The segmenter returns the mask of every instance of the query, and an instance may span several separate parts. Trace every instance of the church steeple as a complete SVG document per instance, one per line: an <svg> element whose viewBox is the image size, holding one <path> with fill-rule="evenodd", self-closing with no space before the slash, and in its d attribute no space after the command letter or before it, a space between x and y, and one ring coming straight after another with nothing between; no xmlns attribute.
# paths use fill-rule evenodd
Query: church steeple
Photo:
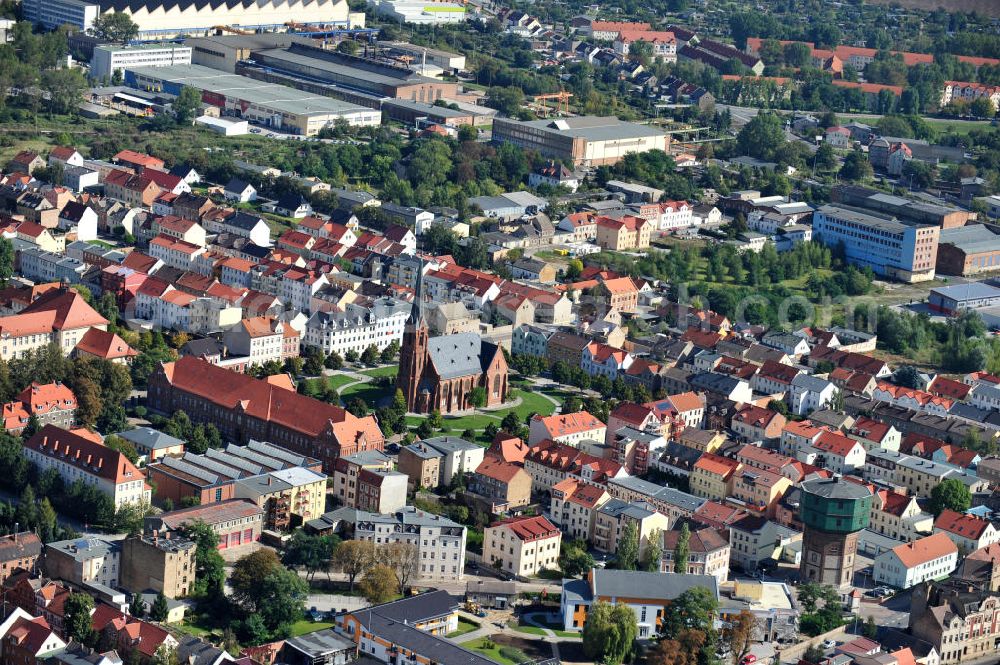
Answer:
<svg viewBox="0 0 1000 665"><path fill-rule="evenodd" d="M409 317L404 329L396 385L404 394L407 404L407 411L418 412L420 404L419 387L427 361L429 335L428 328L422 314L422 275L424 264L423 259L418 259L418 270L414 297Z"/></svg>
<svg viewBox="0 0 1000 665"><path fill-rule="evenodd" d="M424 267L424 262L422 258L418 257L418 266L415 287L415 292L411 307L411 311L407 322L408 326L417 326L423 323L422 307L423 297L422 278Z"/></svg>

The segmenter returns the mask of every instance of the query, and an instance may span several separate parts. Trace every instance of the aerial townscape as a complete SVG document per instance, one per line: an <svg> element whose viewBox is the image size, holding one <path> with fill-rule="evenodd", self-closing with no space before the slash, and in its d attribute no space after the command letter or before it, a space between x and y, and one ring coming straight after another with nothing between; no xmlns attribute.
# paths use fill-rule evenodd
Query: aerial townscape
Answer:
<svg viewBox="0 0 1000 665"><path fill-rule="evenodd" d="M0 665L1000 665L1000 3L996 0L660 0L655 3L510 0L0 0Z"/></svg>

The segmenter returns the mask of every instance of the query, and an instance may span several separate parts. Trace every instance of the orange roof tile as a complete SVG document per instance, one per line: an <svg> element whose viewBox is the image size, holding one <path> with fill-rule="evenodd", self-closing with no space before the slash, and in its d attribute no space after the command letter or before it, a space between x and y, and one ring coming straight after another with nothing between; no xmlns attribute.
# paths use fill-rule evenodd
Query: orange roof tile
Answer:
<svg viewBox="0 0 1000 665"><path fill-rule="evenodd" d="M895 547L892 551L906 568L910 568L942 558L951 554L957 555L958 550L955 544L946 533L938 533Z"/></svg>

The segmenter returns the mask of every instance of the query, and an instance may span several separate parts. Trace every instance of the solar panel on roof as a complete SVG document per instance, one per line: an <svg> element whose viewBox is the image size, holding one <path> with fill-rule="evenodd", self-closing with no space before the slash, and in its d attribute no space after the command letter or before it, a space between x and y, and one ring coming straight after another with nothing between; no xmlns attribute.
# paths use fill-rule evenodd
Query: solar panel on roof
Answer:
<svg viewBox="0 0 1000 665"><path fill-rule="evenodd" d="M190 464L206 468L223 476L230 478L238 478L242 475L239 469L228 466L210 458L194 455L188 452L183 459Z"/></svg>
<svg viewBox="0 0 1000 665"><path fill-rule="evenodd" d="M224 464L238 468L253 474L258 474L262 472L262 467L250 461L220 450L208 449L205 454L209 458L216 460Z"/></svg>
<svg viewBox="0 0 1000 665"><path fill-rule="evenodd" d="M282 460L294 465L299 465L306 461L307 458L293 453L287 450L262 441L258 441L251 439L246 447L252 450Z"/></svg>
<svg viewBox="0 0 1000 665"><path fill-rule="evenodd" d="M214 483L218 481L218 476L204 469L197 467L182 460L168 456L162 459L162 464L167 467L177 470L210 483Z"/></svg>

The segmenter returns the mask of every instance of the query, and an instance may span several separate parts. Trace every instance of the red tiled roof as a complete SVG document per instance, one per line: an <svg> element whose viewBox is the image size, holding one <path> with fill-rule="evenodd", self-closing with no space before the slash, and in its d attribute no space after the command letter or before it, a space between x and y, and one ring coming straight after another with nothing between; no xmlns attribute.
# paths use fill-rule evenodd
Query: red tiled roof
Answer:
<svg viewBox="0 0 1000 665"><path fill-rule="evenodd" d="M47 457L57 459L88 475L99 476L115 484L140 480L144 479L144 474L120 452L97 443L89 439L52 425L46 425L24 443L24 448L29 448Z"/></svg>
<svg viewBox="0 0 1000 665"><path fill-rule="evenodd" d="M955 544L946 533L938 533L907 543L899 545L892 550L907 569L942 558L951 554L957 554L957 548Z"/></svg>
<svg viewBox="0 0 1000 665"><path fill-rule="evenodd" d="M522 516L513 517L493 523L489 528L496 528L501 527L508 528L521 542L530 542L559 536L561 532L558 528L543 516Z"/></svg>
<svg viewBox="0 0 1000 665"><path fill-rule="evenodd" d="M98 328L90 328L84 335L77 344L76 350L108 360L133 357L139 354L133 349L118 335Z"/></svg>
<svg viewBox="0 0 1000 665"><path fill-rule="evenodd" d="M161 169L165 164L163 160L152 156L126 149L119 152L113 157L113 161L122 161L153 169Z"/></svg>
<svg viewBox="0 0 1000 665"><path fill-rule="evenodd" d="M988 519L969 514L957 512L946 508L934 522L934 528L966 538L976 540L981 537L991 523Z"/></svg>
<svg viewBox="0 0 1000 665"><path fill-rule="evenodd" d="M498 481L504 483L508 483L516 477L519 472L523 472L523 468L519 465L490 456L486 456L476 469L475 473Z"/></svg>
<svg viewBox="0 0 1000 665"><path fill-rule="evenodd" d="M740 463L735 460L710 453L705 453L694 463L693 468L702 470L710 474L727 478L738 469Z"/></svg>
<svg viewBox="0 0 1000 665"><path fill-rule="evenodd" d="M533 421L540 422L551 438L556 438L590 431L607 427L604 423L586 411L581 411L575 413L554 415L545 417L538 415L533 416Z"/></svg>
<svg viewBox="0 0 1000 665"><path fill-rule="evenodd" d="M344 444L366 438L369 446L380 446L384 438L373 415L360 418L343 409L254 378L244 374L215 366L201 359L188 356L162 366L162 370L168 381L182 391L198 395L224 408L281 425L295 431L317 438L330 428L336 440Z"/></svg>
<svg viewBox="0 0 1000 665"><path fill-rule="evenodd" d="M844 457L861 444L857 441L838 432L824 431L813 444L814 448L842 457Z"/></svg>

